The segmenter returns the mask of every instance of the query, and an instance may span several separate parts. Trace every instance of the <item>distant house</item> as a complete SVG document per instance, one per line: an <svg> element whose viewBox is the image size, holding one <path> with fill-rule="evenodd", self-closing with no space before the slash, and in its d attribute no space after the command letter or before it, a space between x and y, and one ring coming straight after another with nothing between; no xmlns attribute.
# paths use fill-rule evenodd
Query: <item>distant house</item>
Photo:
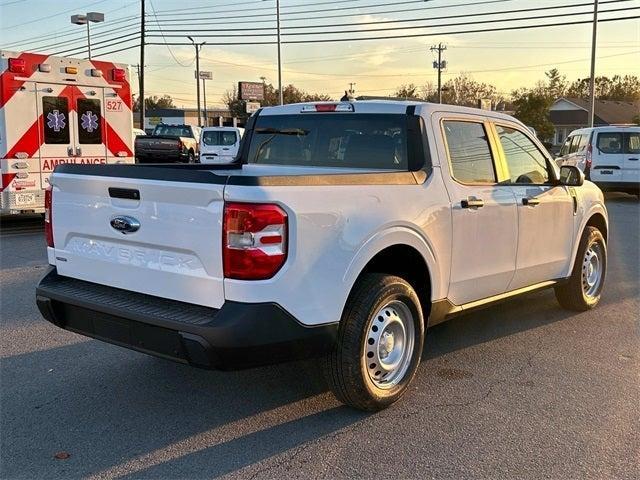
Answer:
<svg viewBox="0 0 640 480"><path fill-rule="evenodd" d="M550 108L550 119L554 126L555 130L553 145L561 145L572 130L588 127L588 101L577 98L558 98ZM598 126L609 125L632 125L634 117L640 114L640 101L630 102L607 100L596 100L594 124Z"/></svg>

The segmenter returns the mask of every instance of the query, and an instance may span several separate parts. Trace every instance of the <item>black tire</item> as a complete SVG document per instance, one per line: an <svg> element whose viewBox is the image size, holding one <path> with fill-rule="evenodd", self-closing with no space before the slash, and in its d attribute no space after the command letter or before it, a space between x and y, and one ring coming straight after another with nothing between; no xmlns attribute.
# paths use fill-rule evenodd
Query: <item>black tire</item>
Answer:
<svg viewBox="0 0 640 480"><path fill-rule="evenodd" d="M564 308L575 311L586 311L592 309L599 303L606 276L607 258L606 242L601 232L596 228L592 226L587 226L584 231L578 248L573 270L570 278L565 282L555 287L555 291L556 297L560 305ZM589 293L584 291L587 286L583 286L585 269L589 269L586 260L586 253L591 247L595 247L599 250L598 255L602 271L598 284L594 291Z"/></svg>
<svg viewBox="0 0 640 480"><path fill-rule="evenodd" d="M365 274L355 285L348 299L340 322L337 340L332 352L326 356L324 368L328 382L337 399L350 406L364 411L376 411L387 407L398 400L406 391L419 365L424 341L424 321L419 298L409 283L400 277L381 274ZM374 364L366 355L374 355L367 350L373 331L378 331L376 322L383 321L376 314L390 303L411 314L406 316L408 325L413 325L413 336L407 328L406 358L401 363L405 365L404 369L399 369L397 381L382 388L371 379L370 368ZM411 351L409 338L413 338L413 348ZM398 316L393 307L389 307L393 314ZM380 332L377 337L382 337L385 332Z"/></svg>

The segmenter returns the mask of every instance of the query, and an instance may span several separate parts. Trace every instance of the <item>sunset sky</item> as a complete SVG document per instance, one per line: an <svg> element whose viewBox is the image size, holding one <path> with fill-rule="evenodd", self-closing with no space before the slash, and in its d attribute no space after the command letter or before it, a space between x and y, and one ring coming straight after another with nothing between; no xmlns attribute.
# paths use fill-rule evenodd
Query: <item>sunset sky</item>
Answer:
<svg viewBox="0 0 640 480"><path fill-rule="evenodd" d="M536 29L526 28L497 32L452 34L457 31L582 21L592 19L592 3L588 0L468 0L393 1L371 0L281 0L283 42L305 39L348 39L342 42L282 44L283 84L292 83L307 91L325 93L337 97L355 81L357 94L388 95L400 84L435 82L434 55L428 47L439 42L446 44L445 58L449 64L443 79L465 72L478 81L491 83L506 94L516 87L530 86L543 77L545 71L555 66L571 80L589 76L591 24L567 25ZM275 40L275 1L240 0L192 1L147 0L149 42L167 42L186 43L189 33L198 41L208 41L201 54L201 69L213 71L214 79L207 83L208 104L220 104L220 96L238 80L257 81L262 76L275 85L277 81L276 45L213 45L234 42L269 42ZM70 14L97 11L105 13L106 23L92 26L94 57L134 65L139 64L139 49L135 48L98 57L100 53L136 45L141 3L130 0L75 1L29 0L0 0L0 47L9 50L29 50L50 53L65 51L72 56L87 56L82 50L86 42L85 27L70 24ZM640 75L640 18L640 0L614 1L600 1L601 19L622 18L626 20L600 23L598 28L597 75L631 74ZM148 95L170 94L179 106L195 106L194 50L192 46L148 45L146 57L146 89ZM353 37L396 36L401 38L355 41ZM498 14L507 11L535 8L540 10ZM235 29L233 38L218 29ZM536 17L561 14L567 16L530 19ZM327 31L350 31L330 36ZM504 22L505 18L524 18L518 21ZM451 23L485 22L456 26ZM316 32L312 35L290 35L294 33ZM577 5L571 8L552 8L565 5ZM135 76L133 90L138 91Z"/></svg>

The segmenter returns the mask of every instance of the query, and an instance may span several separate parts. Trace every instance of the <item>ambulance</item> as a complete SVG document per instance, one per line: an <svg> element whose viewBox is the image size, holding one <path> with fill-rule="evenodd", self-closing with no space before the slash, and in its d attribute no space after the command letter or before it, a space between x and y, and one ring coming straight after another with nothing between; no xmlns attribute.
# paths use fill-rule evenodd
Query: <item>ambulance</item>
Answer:
<svg viewBox="0 0 640 480"><path fill-rule="evenodd" d="M127 65L103 61L58 57L41 54L0 50L0 215L44 212L44 190L48 185L48 179L55 166L62 163L93 164L134 163L132 104L129 69Z"/></svg>

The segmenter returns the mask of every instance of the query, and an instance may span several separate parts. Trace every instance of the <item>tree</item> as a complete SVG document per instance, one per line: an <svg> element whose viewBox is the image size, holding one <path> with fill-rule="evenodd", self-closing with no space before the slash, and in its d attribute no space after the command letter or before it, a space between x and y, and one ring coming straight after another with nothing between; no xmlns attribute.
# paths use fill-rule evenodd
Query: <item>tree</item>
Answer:
<svg viewBox="0 0 640 480"><path fill-rule="evenodd" d="M161 97L155 96L145 97L145 109L147 110L165 108L176 108L173 102L173 99L168 95L164 95ZM134 95L133 98L133 111L140 111L140 103L139 98Z"/></svg>
<svg viewBox="0 0 640 480"><path fill-rule="evenodd" d="M473 78L466 74L462 74L445 82L443 90L442 99L443 103L457 105L473 107L477 106L479 99L490 99L493 105L504 100L502 96L498 94L496 87L492 85L475 81Z"/></svg>
<svg viewBox="0 0 640 480"><path fill-rule="evenodd" d="M554 68L544 73L547 79L547 83L546 87L547 94L555 100L565 95L567 88L568 83L565 75L561 75L558 70L558 69Z"/></svg>
<svg viewBox="0 0 640 480"><path fill-rule="evenodd" d="M535 129L537 136L544 140L551 139L554 134L554 127L549 118L549 109L553 101L552 97L538 89L535 88L530 90L526 89L517 90L512 93L513 103L515 109L514 116L526 125Z"/></svg>
<svg viewBox="0 0 640 480"><path fill-rule="evenodd" d="M610 78L605 76L600 76L595 78L595 98L602 100L633 101L640 100L640 77L629 75L622 76L616 75ZM586 78L576 80L567 88L567 96L587 99L589 96L589 88L590 78Z"/></svg>
<svg viewBox="0 0 640 480"><path fill-rule="evenodd" d="M418 95L418 87L412 83L407 84L399 85L392 96L394 97L406 99L421 99Z"/></svg>
<svg viewBox="0 0 640 480"><path fill-rule="evenodd" d="M290 84L283 88L283 99L285 104L315 101L332 101L331 97L325 94L311 93L302 90ZM238 99L237 85L233 85L232 89L226 91L222 98L223 103L229 108L232 116L244 120L250 116L246 113L245 102ZM279 91L271 84L264 84L264 100L259 103L264 106L271 106L279 104Z"/></svg>

